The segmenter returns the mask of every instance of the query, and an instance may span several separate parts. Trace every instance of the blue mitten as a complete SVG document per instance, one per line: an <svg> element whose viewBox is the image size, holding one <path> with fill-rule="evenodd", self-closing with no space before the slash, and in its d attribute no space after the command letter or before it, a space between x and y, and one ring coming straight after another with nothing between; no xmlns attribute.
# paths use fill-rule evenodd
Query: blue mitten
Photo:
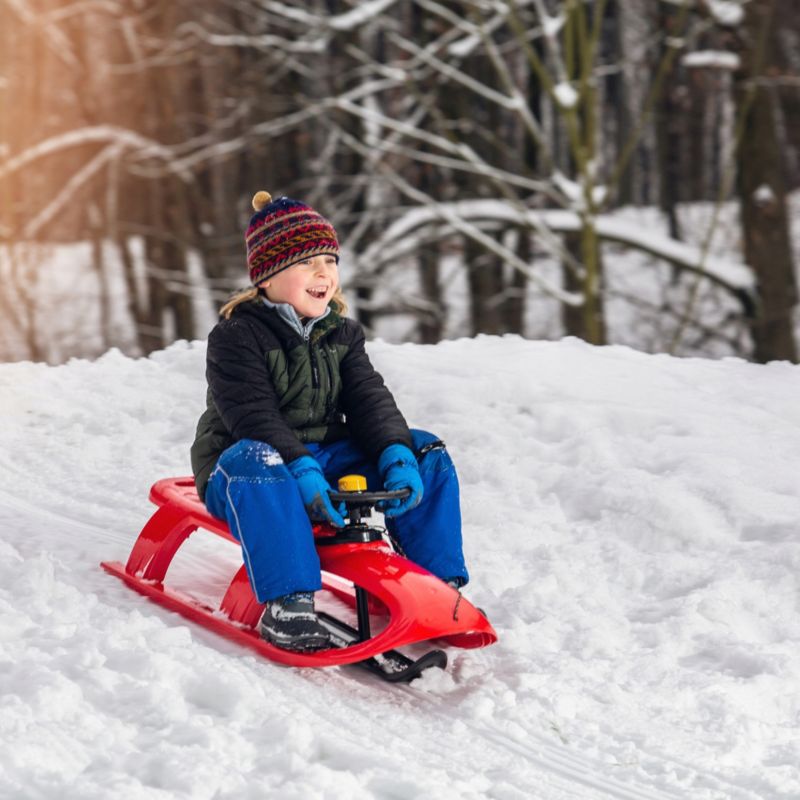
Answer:
<svg viewBox="0 0 800 800"><path fill-rule="evenodd" d="M310 519L316 521L325 521L336 527L343 527L345 523L343 517L345 504L341 503L338 510L333 507L328 493L332 490L316 460L310 456L302 456L286 465L297 482L301 497Z"/></svg>
<svg viewBox="0 0 800 800"><path fill-rule="evenodd" d="M394 444L387 447L381 454L378 461L378 468L383 480L384 488L391 491L406 488L410 489L409 495L403 499L397 498L383 501L379 504L386 517L396 517L416 507L421 501L423 494L423 486L416 458L409 448L401 444Z"/></svg>

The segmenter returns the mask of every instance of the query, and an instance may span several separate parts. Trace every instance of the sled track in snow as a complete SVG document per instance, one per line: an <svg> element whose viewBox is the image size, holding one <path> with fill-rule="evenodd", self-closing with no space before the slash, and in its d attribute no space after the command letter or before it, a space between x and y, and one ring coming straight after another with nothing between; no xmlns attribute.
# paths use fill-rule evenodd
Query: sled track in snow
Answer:
<svg viewBox="0 0 800 800"><path fill-rule="evenodd" d="M378 721L388 743L402 742L408 734L409 719L413 719L416 732L425 734L425 750L418 758L432 758L436 764L447 764L448 770L467 777L476 773L476 752L480 752L482 774L495 773L498 781L520 793L520 797L536 796L554 800L682 800L685 795L658 787L644 786L640 777L627 781L607 776L608 765L555 745L536 733L529 734L531 742L527 745L510 737L500 729L442 711L441 699L406 685L376 688L396 710L405 713L381 715ZM369 691L371 682L368 678L350 674L329 674L321 687L311 679L331 702L315 710L315 714L333 727L340 726L343 715L348 715L355 726L359 723L353 716L352 697L348 697L343 682L350 684L355 680L361 689ZM440 730L452 730L455 724L464 725L465 748L446 747L437 735ZM401 694L413 702L396 702ZM504 796L488 792L487 797ZM287 676L292 684L294 676ZM392 754L387 745L387 756Z"/></svg>
<svg viewBox="0 0 800 800"><path fill-rule="evenodd" d="M564 782L564 790L571 790L571 796L575 796L575 783L597 792L596 797L606 797L621 800L675 800L679 795L643 786L609 777L603 773L607 766L553 744L537 734L528 733L532 742L528 745L510 737L497 727L461 719L462 724L469 728L474 736L498 749L509 752L523 759L543 773L551 773ZM440 711L431 697L420 692L409 686L401 686L400 690L410 695L423 704L435 715L452 723L452 716ZM524 787L530 792L532 786Z"/></svg>
<svg viewBox="0 0 800 800"><path fill-rule="evenodd" d="M135 534L119 528L119 523L111 527L84 517L80 517L67 514L62 511L51 511L44 507L33 502L0 490L0 512L9 511L14 515L10 518L18 517L21 525L34 519L57 526L65 531L86 533L88 531L94 533L104 541L126 543L135 541Z"/></svg>
<svg viewBox="0 0 800 800"><path fill-rule="evenodd" d="M687 792L671 787L646 787L641 785L641 777L629 782L610 777L606 773L613 765L601 762L552 743L536 732L528 732L532 744L527 745L511 737L497 726L459 718L460 722L471 730L477 738L492 743L495 747L512 752L545 772L551 772L573 785L577 783L599 792L598 797L616 798L620 800L671 800L678 798L685 800ZM703 789L714 796L728 800L764 800L762 795L704 772L702 776ZM413 686L399 685L397 689L413 698L432 713L452 724L454 716L441 711L434 697L417 690ZM695 767L670 760L665 760L662 756L644 751L653 766L658 765L689 775L700 776Z"/></svg>

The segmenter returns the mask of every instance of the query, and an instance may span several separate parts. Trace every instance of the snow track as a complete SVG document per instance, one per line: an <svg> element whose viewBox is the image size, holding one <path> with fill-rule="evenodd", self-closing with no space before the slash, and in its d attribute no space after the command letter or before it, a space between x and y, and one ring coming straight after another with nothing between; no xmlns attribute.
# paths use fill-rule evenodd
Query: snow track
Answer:
<svg viewBox="0 0 800 800"><path fill-rule="evenodd" d="M454 726L460 737L469 744L469 749L481 753L481 758L494 764L506 763L503 773L506 782L518 790L523 798L535 785L541 793L544 785L554 797L619 798L626 800L661 800L678 796L649 788L635 779L628 782L608 777L612 770L609 765L572 752L564 745L559 746L537 734L517 728L514 737L498 726L473 720L453 719L452 714L437 712L433 707L439 704L431 697L415 691L413 687L400 687L401 691L413 693L420 702L412 708L426 715L433 722ZM473 756L463 759L463 769L467 772L474 767ZM443 758L450 754L440 753ZM432 725L435 731L440 726Z"/></svg>
<svg viewBox="0 0 800 800"><path fill-rule="evenodd" d="M797 614L800 500L800 371L797 367L648 357L628 350L486 338L427 347L369 346L412 425L431 428L447 442L461 474L466 548L473 578L467 595L489 612L501 638L497 646L477 651L450 650L448 671L430 671L411 686L388 686L356 668L296 671L265 662L136 595L99 569L99 560L124 559L152 508L146 494L155 478L188 473L187 450L204 397L203 346L179 344L146 360L131 360L116 354L55 368L26 364L0 366L0 709L0 799L123 800L403 799L454 796L468 800L798 800L800 796L800 624ZM235 546L199 534L180 555L169 578L212 596L239 563Z"/></svg>

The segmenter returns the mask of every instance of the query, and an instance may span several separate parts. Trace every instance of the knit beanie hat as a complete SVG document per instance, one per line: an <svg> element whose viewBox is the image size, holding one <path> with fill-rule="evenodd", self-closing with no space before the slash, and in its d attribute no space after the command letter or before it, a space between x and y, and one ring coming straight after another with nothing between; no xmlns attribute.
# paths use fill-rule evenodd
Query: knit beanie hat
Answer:
<svg viewBox="0 0 800 800"><path fill-rule="evenodd" d="M251 201L255 212L250 221L246 235L247 258L251 284L256 285L302 260L319 255L332 255L339 259L339 246L336 234L332 224L307 204L283 196L273 200L267 191L258 191Z"/></svg>

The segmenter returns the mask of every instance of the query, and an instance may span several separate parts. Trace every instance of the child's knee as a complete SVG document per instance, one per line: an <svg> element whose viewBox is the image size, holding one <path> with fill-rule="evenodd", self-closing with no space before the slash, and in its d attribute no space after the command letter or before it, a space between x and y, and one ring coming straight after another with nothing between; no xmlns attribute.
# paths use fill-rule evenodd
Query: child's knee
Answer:
<svg viewBox="0 0 800 800"><path fill-rule="evenodd" d="M288 472L279 453L268 444L257 440L243 439L226 449L220 457L217 466L231 478L256 480L263 479L279 480L288 476Z"/></svg>
<svg viewBox="0 0 800 800"><path fill-rule="evenodd" d="M413 429L411 433L421 472L429 470L434 471L444 471L455 468L446 448L445 443L432 433L421 430Z"/></svg>
<svg viewBox="0 0 800 800"><path fill-rule="evenodd" d="M419 455L422 450L427 451L438 446L444 447L444 443L434 434L424 430L418 429L411 429L411 432L414 451Z"/></svg>

